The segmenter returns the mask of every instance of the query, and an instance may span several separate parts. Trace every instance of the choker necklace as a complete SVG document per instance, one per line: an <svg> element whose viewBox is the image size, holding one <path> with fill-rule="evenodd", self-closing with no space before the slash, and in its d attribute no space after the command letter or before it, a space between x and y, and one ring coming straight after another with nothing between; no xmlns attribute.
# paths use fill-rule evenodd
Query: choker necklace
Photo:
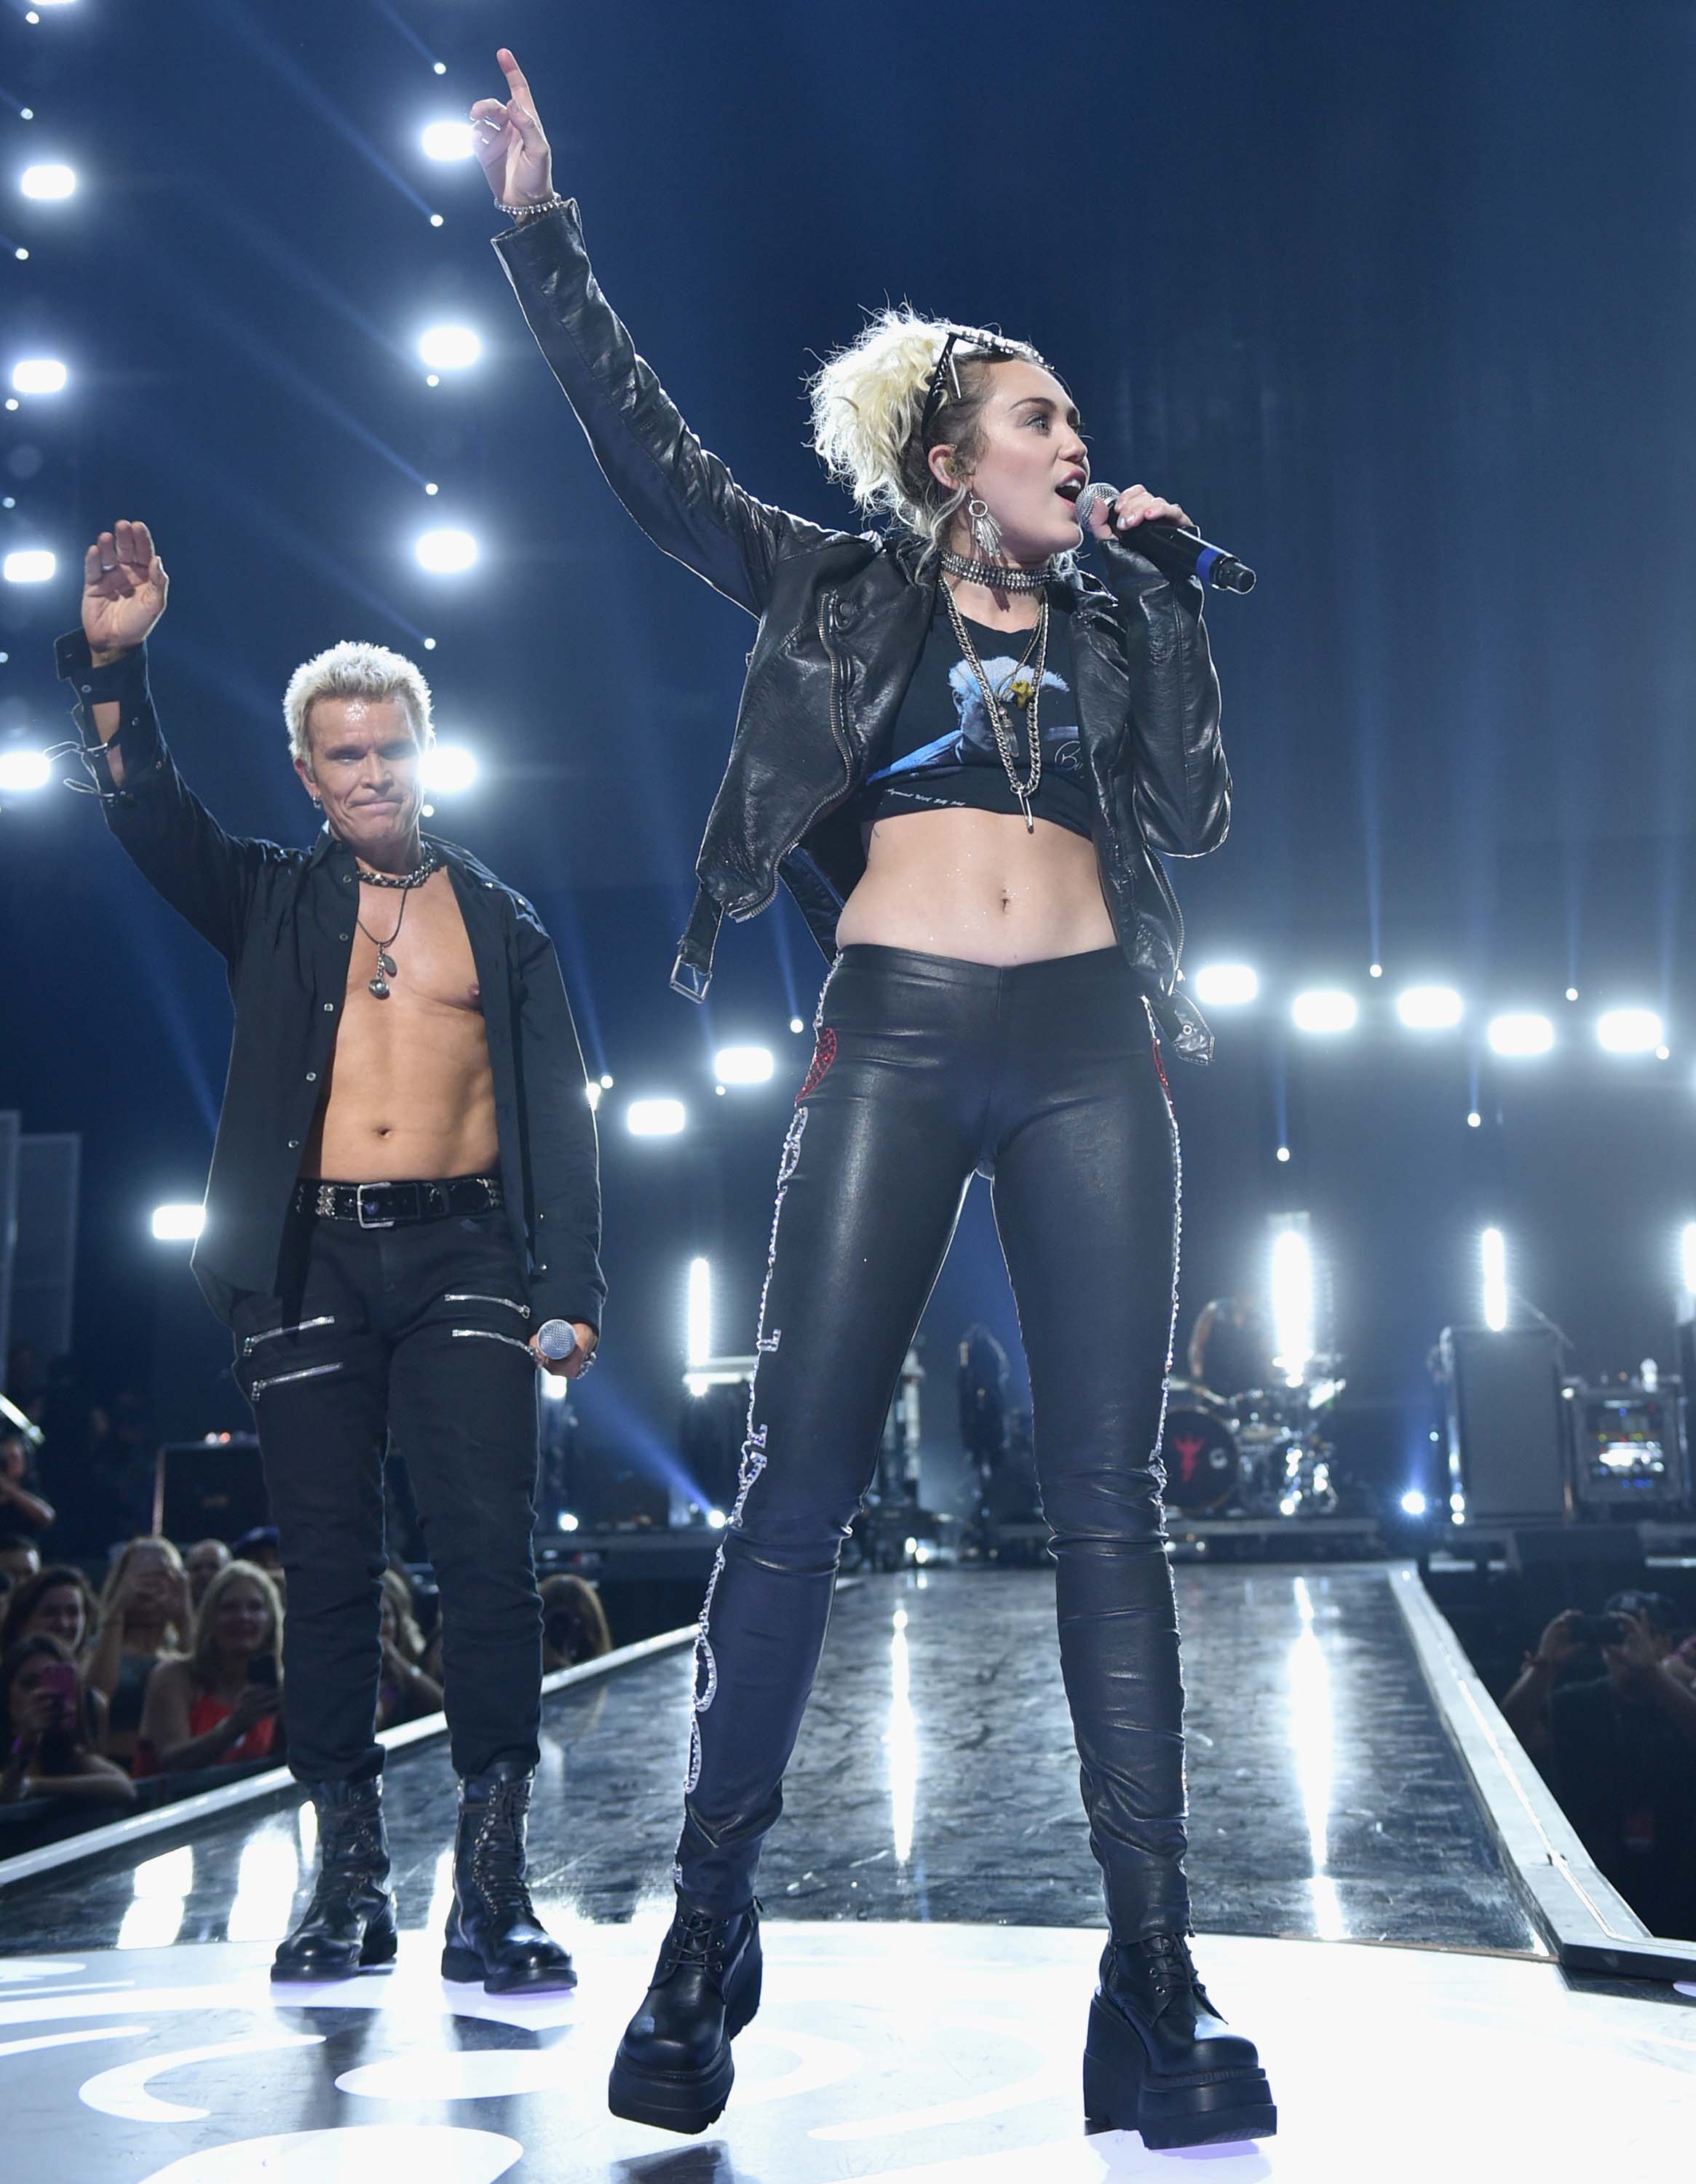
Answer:
<svg viewBox="0 0 1696 2184"><path fill-rule="evenodd" d="M403 900L394 930L384 942L365 928L356 910L356 925L376 948L376 970L368 982L368 989L375 999L387 999L392 993L388 981L398 975L398 966L389 950L398 938L410 897L410 892L425 883L437 867L437 860L433 851L425 846L421 864L409 875L393 876L369 872L359 867L360 881L373 885L403 890Z"/></svg>
<svg viewBox="0 0 1696 2184"><path fill-rule="evenodd" d="M1009 565L985 563L970 560L943 549L940 554L941 566L949 574L993 590L1006 593L1038 593L1046 588L1053 571L1050 565L1039 571L1028 571Z"/></svg>

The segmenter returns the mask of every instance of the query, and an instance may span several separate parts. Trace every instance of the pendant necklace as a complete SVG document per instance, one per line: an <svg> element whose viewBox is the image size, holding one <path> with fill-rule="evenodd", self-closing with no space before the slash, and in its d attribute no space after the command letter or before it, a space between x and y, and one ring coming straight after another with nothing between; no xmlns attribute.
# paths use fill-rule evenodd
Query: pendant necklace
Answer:
<svg viewBox="0 0 1696 2184"><path fill-rule="evenodd" d="M377 1000L389 999L392 989L387 982L398 975L397 963L389 951L398 938L412 891L428 879L437 866L434 855L426 850L422 863L414 872L400 877L369 873L361 869L359 876L362 883L403 890L403 899L394 931L382 942L365 927L356 910L356 923L359 930L376 947L376 970L367 983L369 990Z"/></svg>
<svg viewBox="0 0 1696 2184"><path fill-rule="evenodd" d="M1041 782L1043 758L1040 724L1040 705L1049 632L1049 608L1046 595L1041 603L1034 643L1036 656L1034 677L1028 673L1032 647L1028 647L1013 676L998 690L992 683L970 636L951 589L945 584L941 588L959 644L981 689L993 736L1009 783L1030 834L1034 834L1033 800ZM1015 742L1003 701L1010 696L1026 728L1026 745L1021 780Z"/></svg>

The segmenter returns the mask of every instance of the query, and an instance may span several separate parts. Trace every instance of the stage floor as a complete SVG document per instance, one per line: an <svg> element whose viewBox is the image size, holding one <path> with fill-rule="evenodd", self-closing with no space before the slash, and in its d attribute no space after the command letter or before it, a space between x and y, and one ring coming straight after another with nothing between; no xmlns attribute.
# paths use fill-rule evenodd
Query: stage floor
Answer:
<svg viewBox="0 0 1696 2184"><path fill-rule="evenodd" d="M1065 1930L773 1921L763 2011L737 2043L738 2083L721 2123L693 2142L612 2120L603 2105L606 2069L623 2023L642 1992L661 1923L659 1914L573 1933L583 1983L575 1997L513 2004L440 1984L429 1939L407 1936L398 1970L274 1999L263 1942L10 1961L0 1968L0 2089L12 2174L71 2176L88 2184L1089 2184L1202 2170L1219 2184L1286 2177L1294 2184L1499 2184L1506 2177L1557 2184L1688 2174L1696 2090L1696 2003L1574 1992L1550 1964L1448 1952L1215 1936L1198 1953L1222 2006L1260 2042L1281 2113L1276 2139L1182 2154L1148 2153L1133 2134L1083 2133L1078 2067L1096 1937Z"/></svg>
<svg viewBox="0 0 1696 2184"><path fill-rule="evenodd" d="M1182 1569L1198 1963L1222 2008L1263 2047L1282 2117L1275 2141L1154 2155L1133 2136L1083 2132L1079 2059L1101 1927L1053 1643L1053 1582L1046 1572L929 1572L868 1581L839 1599L825 1670L763 1873L768 1964L765 2007L737 2044L738 2086L722 2122L698 2142L614 2121L604 2109L605 2070L664 1930L687 1722L687 1648L654 1656L551 1696L533 1841L539 1902L581 1972L576 1996L503 2003L437 1976L453 1787L439 1740L392 1756L388 1791L404 1933L394 1972L274 1996L264 1973L312 1860L311 1814L291 1792L5 1888L0 1905L0 2113L19 2174L71 2173L81 2184L364 2184L375 2170L398 2184L800 2184L850 2178L921 2184L1059 2184L1159 2174L1188 2161L1225 2180L1571 2180L1679 2174L1696 2105L1696 1997L1671 1987L1574 1983L1556 1969L1528 1919L1427 1691L1383 1567Z"/></svg>
<svg viewBox="0 0 1696 2184"><path fill-rule="evenodd" d="M1203 1931L1386 1941L1542 1953L1538 1940L1429 1694L1383 1564L1306 1568L1182 1566L1176 1572L1184 1640L1195 1924ZM1102 1916L1057 1658L1050 1573L966 1569L872 1578L842 1595L759 1885L770 1916L1096 1927ZM669 1892L687 1747L690 1657L683 1647L550 1697L531 1837L537 1894L569 1924L622 1922ZM7 1947L75 1953L133 1942L260 1940L285 1931L302 1857L290 1799L207 1820L134 1852L6 1889L0 1903ZM439 1739L391 1759L386 1795L403 1927L432 1925L453 1824L454 1778ZM155 1900L138 1895L137 1868L169 1841L189 1853L173 1867L185 1884Z"/></svg>

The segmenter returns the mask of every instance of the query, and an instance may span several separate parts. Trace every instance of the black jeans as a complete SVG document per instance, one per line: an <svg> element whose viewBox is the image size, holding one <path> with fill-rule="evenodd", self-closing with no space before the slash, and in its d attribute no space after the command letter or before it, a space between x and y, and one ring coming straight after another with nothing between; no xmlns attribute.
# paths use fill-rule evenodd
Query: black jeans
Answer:
<svg viewBox="0 0 1696 2184"><path fill-rule="evenodd" d="M993 1206L1031 1370L1038 1475L1056 1563L1060 1658L1082 1766L1082 1791L1115 1932L1126 1936L1187 1926L1182 1684L1159 1456L1175 1315L1177 1184L1176 1131L1141 989L1116 949L1005 969L878 947L852 946L840 956L820 1000L817 1050L783 1150L737 1500L709 1586L698 1636L694 1731L676 1880L687 1900L721 1915L746 1903L823 1645L841 1543L873 1474L882 1420L975 1169L993 1173Z"/></svg>
<svg viewBox="0 0 1696 2184"><path fill-rule="evenodd" d="M503 1758L536 1764L540 1710L541 1613L531 1553L537 1451L536 1380L526 1290L504 1212L376 1228L297 1215L284 1246L279 1295L244 1296L233 1312L236 1377L253 1407L286 1580L283 1696L291 1770L305 1783L374 1774L382 1763L374 1730L380 1669L381 1576L385 1565L383 1465L387 1442L406 1458L442 1599L446 1704L453 1765L459 1774L480 1774Z"/></svg>

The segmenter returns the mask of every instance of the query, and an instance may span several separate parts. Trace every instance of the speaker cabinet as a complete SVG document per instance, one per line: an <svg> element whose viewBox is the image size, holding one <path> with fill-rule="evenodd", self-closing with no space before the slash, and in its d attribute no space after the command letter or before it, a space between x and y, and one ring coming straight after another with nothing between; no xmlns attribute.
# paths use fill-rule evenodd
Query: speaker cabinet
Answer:
<svg viewBox="0 0 1696 2184"><path fill-rule="evenodd" d="M182 1546L210 1536L231 1543L247 1530L271 1523L257 1439L251 1435L232 1435L224 1439L166 1444L160 1449L157 1462L154 1503L154 1530Z"/></svg>
<svg viewBox="0 0 1696 2184"><path fill-rule="evenodd" d="M1558 1337L1543 1327L1504 1329L1461 1326L1444 1329L1438 1342L1439 1378L1444 1390L1451 1495L1464 1496L1464 1514L1469 1521L1525 1518L1565 1521L1571 1513L1571 1498L1564 1458L1565 1433Z"/></svg>

